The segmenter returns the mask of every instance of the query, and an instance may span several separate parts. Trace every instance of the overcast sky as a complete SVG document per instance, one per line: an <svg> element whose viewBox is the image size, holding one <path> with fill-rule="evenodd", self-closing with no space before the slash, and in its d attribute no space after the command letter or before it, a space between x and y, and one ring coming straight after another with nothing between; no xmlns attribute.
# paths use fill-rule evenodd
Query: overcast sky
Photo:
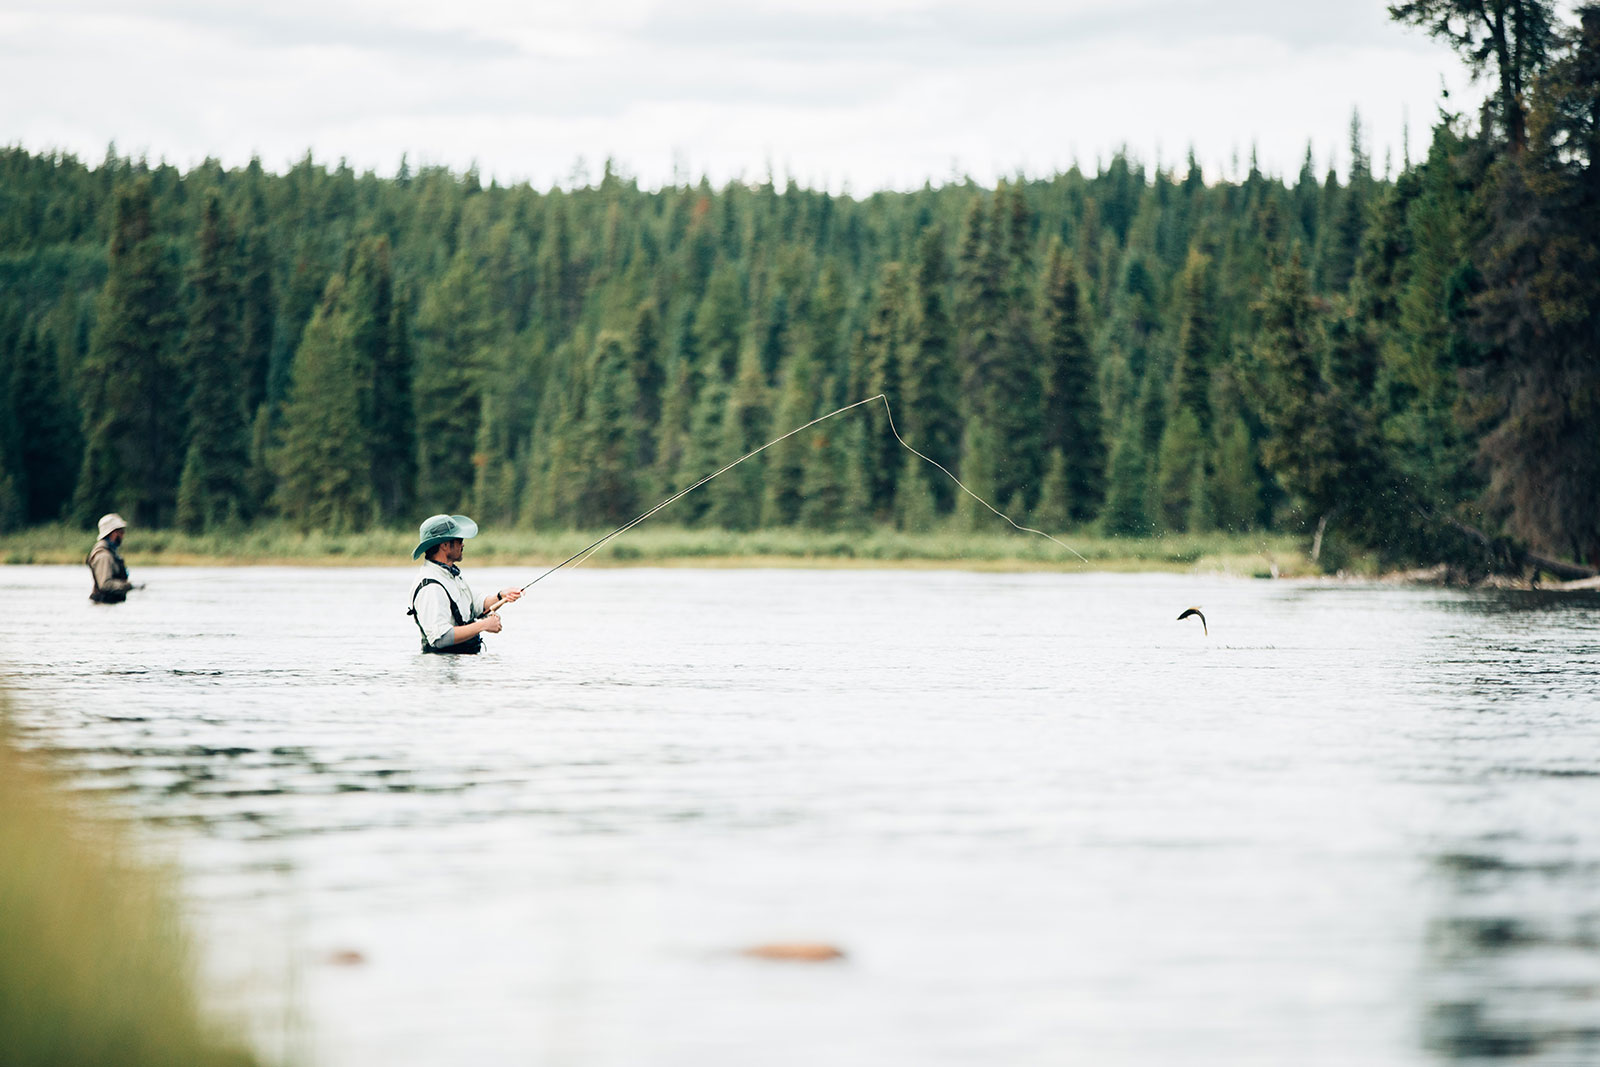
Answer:
<svg viewBox="0 0 1600 1067"><path fill-rule="evenodd" d="M1407 118L1413 156L1423 152L1447 83L1452 106L1470 110L1481 95L1451 54L1418 32L1388 21L1382 0L990 0L952 4L938 0L566 0L268 0L247 4L200 0L0 0L0 141L37 150L65 150L97 164L113 139L121 152L188 167L210 155L233 167L255 155L277 172L305 154L391 175L401 158L462 169L475 162L486 179L570 185L580 158L593 178L609 156L648 187L707 173L715 184L767 174L859 193L969 175L985 184L1020 170L1037 177L1078 164L1091 170L1121 145L1151 165L1178 166L1192 146L1210 178L1233 175L1255 145L1264 170L1293 176L1311 143L1320 170L1331 160L1345 171L1350 113L1359 107L1377 170L1389 151L1397 168Z"/></svg>

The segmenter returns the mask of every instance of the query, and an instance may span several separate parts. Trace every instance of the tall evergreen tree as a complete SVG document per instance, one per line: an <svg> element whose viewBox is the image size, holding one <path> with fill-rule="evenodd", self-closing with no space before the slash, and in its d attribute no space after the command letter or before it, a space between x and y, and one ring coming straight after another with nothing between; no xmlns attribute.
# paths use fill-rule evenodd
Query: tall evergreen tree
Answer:
<svg viewBox="0 0 1600 1067"><path fill-rule="evenodd" d="M1509 143L1519 152L1526 141L1526 92L1548 57L1556 23L1553 0L1406 0L1388 6L1392 18L1419 27L1454 48L1467 62L1474 76L1492 70L1496 89L1494 100Z"/></svg>
<svg viewBox="0 0 1600 1067"><path fill-rule="evenodd" d="M395 294L391 247L386 236L359 238L348 251L349 263L345 298L360 363L369 368L372 378L368 408L359 414L368 431L373 468L372 483L384 521L395 521L409 514L416 464L415 417L412 394L413 371L406 301Z"/></svg>
<svg viewBox="0 0 1600 1067"><path fill-rule="evenodd" d="M638 510L635 426L630 416L636 400L629 354L623 337L607 331L597 337L592 380L584 411L584 443L581 462L585 476L578 497L578 524L591 527L618 526L634 517Z"/></svg>
<svg viewBox="0 0 1600 1067"><path fill-rule="evenodd" d="M1086 335L1083 306L1074 266L1060 243L1052 245L1044 298L1044 337L1045 383L1044 447L1048 453L1062 456L1062 500L1069 502L1070 513L1060 518L1061 527L1071 520L1086 520L1096 514L1104 493L1106 455L1098 371Z"/></svg>
<svg viewBox="0 0 1600 1067"><path fill-rule="evenodd" d="M1059 449L1054 449L1049 452L1038 505L1033 516L1038 527L1045 530L1063 531L1073 522L1073 509L1069 486L1068 471L1069 465L1063 452Z"/></svg>
<svg viewBox="0 0 1600 1067"><path fill-rule="evenodd" d="M960 241L956 283L957 362L960 368L962 395L966 403L963 415L973 414L981 418L989 418L987 384L993 379L992 364L998 357L1001 327L1005 311L1004 236L991 233L982 198L974 198L969 205Z"/></svg>
<svg viewBox="0 0 1600 1067"><path fill-rule="evenodd" d="M764 444L771 437L771 415L769 393L759 351L753 346L747 346L741 360L741 369L732 389L728 392L728 407L721 424L722 442L719 450L722 464L731 463ZM707 487L711 494L710 519L715 525L732 530L753 530L759 523L761 515L763 477L767 458L764 452L742 462Z"/></svg>
<svg viewBox="0 0 1600 1067"><path fill-rule="evenodd" d="M418 454L413 386L415 370L411 336L410 301L403 295L394 295L390 304L387 327L387 343L375 348L372 423L374 482L380 513L388 522L410 513L415 490ZM383 281L388 275L388 265L381 243L369 246L375 261L374 318L381 316Z"/></svg>
<svg viewBox="0 0 1600 1067"><path fill-rule="evenodd" d="M1190 252L1183 272L1178 282L1178 296L1181 306L1172 382L1168 403L1169 415L1181 408L1193 412L1201 432L1209 432L1211 424L1209 397L1211 374L1216 358L1218 341L1215 303L1217 298L1211 259L1195 247Z"/></svg>
<svg viewBox="0 0 1600 1067"><path fill-rule="evenodd" d="M44 322L24 324L17 342L8 389L16 431L8 447L17 459L11 466L13 489L22 508L17 522L43 522L59 518L70 498L81 457L81 438L76 416L62 381L59 328Z"/></svg>
<svg viewBox="0 0 1600 1067"><path fill-rule="evenodd" d="M1125 418L1111 452L1106 501L1101 516L1101 523L1105 533L1113 535L1145 535L1151 532L1152 524L1147 503L1147 467L1145 447L1139 421L1132 416Z"/></svg>
<svg viewBox="0 0 1600 1067"><path fill-rule="evenodd" d="M804 498L807 449L814 438L810 433L802 433L774 445L769 451L761 514L761 526L790 526L798 522ZM800 352L789 361L777 399L775 432L786 432L802 426L817 414L817 387L814 363L807 352Z"/></svg>
<svg viewBox="0 0 1600 1067"><path fill-rule="evenodd" d="M628 346L629 366L635 404L630 415L636 432L636 449L635 462L639 469L648 469L656 460L656 430L662 414L662 396L665 380L660 322L654 302L648 300L640 304L635 316Z"/></svg>
<svg viewBox="0 0 1600 1067"><path fill-rule="evenodd" d="M307 324L318 306L332 272L323 260L313 235L302 231L296 242L287 284L282 292L279 307L273 319L273 331L266 383L266 402L275 408L283 403L289 393L292 363Z"/></svg>
<svg viewBox="0 0 1600 1067"><path fill-rule="evenodd" d="M707 375L730 383L736 374L746 318L742 290L737 270L733 266L725 264L712 273L706 292L697 309L694 321L696 345Z"/></svg>
<svg viewBox="0 0 1600 1067"><path fill-rule="evenodd" d="M376 517L376 500L371 481L370 439L360 413L371 409L372 369L363 357L343 275L336 275L329 283L322 302L309 323L292 368L290 393L284 409L282 444L275 458L277 476L276 505L280 513L303 529L365 529Z"/></svg>
<svg viewBox="0 0 1600 1067"><path fill-rule="evenodd" d="M886 263L880 273L875 299L859 349L858 364L862 385L855 392L861 398L882 394L888 402L888 411L878 402L865 409L867 453L863 458L870 508L876 514L887 515L893 507L897 479L901 466L901 446L896 438L889 412L904 410L901 382L907 346L907 295L903 271L899 262Z"/></svg>
<svg viewBox="0 0 1600 1067"><path fill-rule="evenodd" d="M1213 520L1219 529L1240 532L1255 528L1262 508L1259 480L1255 468L1255 457L1248 427L1242 417L1235 416L1223 429L1223 434L1215 449L1215 472L1211 487Z"/></svg>
<svg viewBox="0 0 1600 1067"><path fill-rule="evenodd" d="M930 459L952 471L958 463L961 432L959 377L955 362L954 339L947 304L948 268L945 255L943 228L931 226L920 238L914 298L916 306L906 346L902 385L902 405L894 412L904 439ZM903 471L921 482L932 493L938 512L947 514L954 504L954 487L944 475L920 460Z"/></svg>
<svg viewBox="0 0 1600 1067"><path fill-rule="evenodd" d="M1042 471L1045 397L1039 345L1029 233L1033 216L1019 187L997 196L991 238L996 247L988 258L1002 262L1004 301L994 358L978 381L981 398L980 409L993 431L996 448L995 491L1000 500L1009 502L1019 495L1030 510L1037 498Z"/></svg>
<svg viewBox="0 0 1600 1067"><path fill-rule="evenodd" d="M1343 292L1348 288L1354 274L1363 236L1366 230L1372 195L1371 164L1366 152L1359 113L1353 113L1350 126L1350 164L1348 184L1340 190L1331 174L1327 213L1319 226L1321 240L1317 274L1320 287L1326 291Z"/></svg>
<svg viewBox="0 0 1600 1067"><path fill-rule="evenodd" d="M17 466L8 454L6 446L0 442L0 533L8 533L23 528L26 523L26 506L22 493L18 488L16 476L12 472Z"/></svg>
<svg viewBox="0 0 1600 1067"><path fill-rule="evenodd" d="M1347 513L1353 523L1371 528L1397 522L1405 526L1409 502L1393 498L1396 487L1385 471L1369 429L1358 413L1341 407L1339 395L1327 378L1328 344L1324 321L1312 296L1307 274L1296 255L1275 274L1259 305L1262 321L1254 352L1261 368L1258 406L1269 433L1263 445L1263 461L1305 505L1310 515L1324 525L1339 513ZM1392 535L1393 529L1381 529L1380 536Z"/></svg>
<svg viewBox="0 0 1600 1067"><path fill-rule="evenodd" d="M189 442L178 491L177 522L194 533L245 518L248 505L245 482L248 463L247 417L248 377L240 363L240 295L234 268L234 237L222 211L219 196L213 191L206 196L190 277L189 312L182 357L190 384L188 407Z"/></svg>
<svg viewBox="0 0 1600 1067"><path fill-rule="evenodd" d="M255 204L253 213L246 218L237 242L235 270L240 297L239 358L245 410L252 415L267 398L277 302L273 276L272 250L267 232L264 205Z"/></svg>
<svg viewBox="0 0 1600 1067"><path fill-rule="evenodd" d="M425 510L452 511L465 506L472 484L472 465L481 410L482 383L480 377L492 329L486 286L466 256L459 253L438 283L426 291L417 316L417 367L412 398L416 411L418 504Z"/></svg>
<svg viewBox="0 0 1600 1067"><path fill-rule="evenodd" d="M141 526L160 526L172 517L183 435L181 378L172 345L175 286L164 240L154 229L152 184L146 177L116 190L106 280L97 304L96 324L83 369L85 455L75 491L73 512L82 523L107 510L119 510Z"/></svg>
<svg viewBox="0 0 1600 1067"><path fill-rule="evenodd" d="M1193 411L1184 406L1168 421L1164 430L1156 460L1155 515L1164 528L1181 532L1189 529L1189 519L1197 504L1195 492L1197 483L1203 487L1205 466L1204 441L1198 419Z"/></svg>
<svg viewBox="0 0 1600 1067"><path fill-rule="evenodd" d="M1497 402L1496 420L1481 447L1490 472L1489 502L1506 512L1511 531L1549 553L1570 553L1600 567L1600 404L1600 6L1587 4L1557 59L1535 90L1525 157L1495 173L1479 330L1490 356L1478 377Z"/></svg>
<svg viewBox="0 0 1600 1067"><path fill-rule="evenodd" d="M729 387L720 381L713 380L706 383L695 402L690 428L676 480L680 489L688 488L716 471L732 457L725 454L723 424L728 408ZM711 505L710 494L695 491L674 506L685 525L697 525L706 517Z"/></svg>
<svg viewBox="0 0 1600 1067"><path fill-rule="evenodd" d="M994 506L1005 506L1005 502L996 502L996 470L999 450L994 432L980 417L967 419L964 429L960 473L961 481L969 491L958 498L955 515L960 528L973 532L992 532L998 519L980 500Z"/></svg>
<svg viewBox="0 0 1600 1067"><path fill-rule="evenodd" d="M846 456L847 444L837 423L830 420L807 432L802 438L807 444L799 522L803 525L814 530L829 531L839 528L845 509L847 466Z"/></svg>

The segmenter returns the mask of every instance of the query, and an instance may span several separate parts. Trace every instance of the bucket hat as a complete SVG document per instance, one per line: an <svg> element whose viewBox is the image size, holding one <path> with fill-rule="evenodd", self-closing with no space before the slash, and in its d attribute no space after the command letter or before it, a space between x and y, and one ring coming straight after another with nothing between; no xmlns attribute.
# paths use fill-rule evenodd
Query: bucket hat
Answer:
<svg viewBox="0 0 1600 1067"><path fill-rule="evenodd" d="M109 513L98 519L98 536L103 539L112 532L119 529L125 529L127 524L121 516L115 513Z"/></svg>
<svg viewBox="0 0 1600 1067"><path fill-rule="evenodd" d="M437 514L423 521L419 528L419 543L413 553L413 559L418 558L433 547L448 540L472 538L479 532L476 524L468 517L460 515Z"/></svg>

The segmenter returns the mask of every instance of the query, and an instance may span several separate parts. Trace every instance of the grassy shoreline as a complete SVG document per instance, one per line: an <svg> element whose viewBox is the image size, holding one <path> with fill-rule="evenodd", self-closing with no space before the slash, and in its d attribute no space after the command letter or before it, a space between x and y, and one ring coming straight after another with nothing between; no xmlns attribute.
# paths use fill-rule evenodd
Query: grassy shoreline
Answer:
<svg viewBox="0 0 1600 1067"><path fill-rule="evenodd" d="M787 529L742 533L663 526L629 532L600 549L585 566L808 567L875 567L1079 572L1098 571L1158 571L1294 577L1321 573L1305 556L1302 538L1280 534L1179 534L1140 538L1111 538L1085 532L1061 536L1082 558L1040 537L1009 531L975 534L946 531L911 533L883 529L832 533ZM176 530L131 530L124 553L130 567L157 565L207 565L381 566L409 564L415 531L386 529L341 534L300 531L277 525L262 525L227 534L190 535ZM550 566L584 549L606 531L535 531L489 528L469 544L467 560L480 565ZM58 524L0 535L0 564L81 564L94 539L93 532Z"/></svg>

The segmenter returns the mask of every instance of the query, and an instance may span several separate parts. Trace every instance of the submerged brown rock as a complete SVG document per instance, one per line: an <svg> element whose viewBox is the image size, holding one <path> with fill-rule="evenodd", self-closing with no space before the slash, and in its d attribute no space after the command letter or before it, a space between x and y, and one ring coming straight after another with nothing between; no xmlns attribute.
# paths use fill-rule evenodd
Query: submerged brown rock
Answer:
<svg viewBox="0 0 1600 1067"><path fill-rule="evenodd" d="M744 949L741 954L753 958L786 961L811 962L825 962L845 958L845 953L835 946L824 943L802 942L791 942L787 943L774 943L755 946Z"/></svg>

